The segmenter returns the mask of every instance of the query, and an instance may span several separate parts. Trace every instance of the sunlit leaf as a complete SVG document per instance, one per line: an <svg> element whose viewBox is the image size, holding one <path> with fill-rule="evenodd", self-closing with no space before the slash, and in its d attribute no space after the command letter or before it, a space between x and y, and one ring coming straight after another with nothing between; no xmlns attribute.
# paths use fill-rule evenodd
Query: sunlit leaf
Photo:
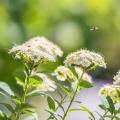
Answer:
<svg viewBox="0 0 120 120"><path fill-rule="evenodd" d="M4 82L0 82L0 91L5 93L7 95L14 96L14 93L11 89L8 84Z"/></svg>
<svg viewBox="0 0 120 120"><path fill-rule="evenodd" d="M32 75L29 79L29 84L32 85L37 84L41 84L43 81L39 76L35 75L33 77Z"/></svg>
<svg viewBox="0 0 120 120"><path fill-rule="evenodd" d="M11 118L9 117L4 113L0 111L0 120L11 120Z"/></svg>
<svg viewBox="0 0 120 120"><path fill-rule="evenodd" d="M80 80L79 82L79 86L85 88L89 88L93 87L92 83L89 82L84 80Z"/></svg>
<svg viewBox="0 0 120 120"><path fill-rule="evenodd" d="M18 85L23 86L24 86L24 82L18 77L15 77L16 80Z"/></svg>

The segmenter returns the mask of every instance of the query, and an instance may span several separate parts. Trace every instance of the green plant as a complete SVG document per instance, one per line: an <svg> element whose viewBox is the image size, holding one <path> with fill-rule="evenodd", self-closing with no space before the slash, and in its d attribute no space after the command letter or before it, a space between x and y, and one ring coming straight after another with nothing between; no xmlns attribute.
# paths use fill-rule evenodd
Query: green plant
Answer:
<svg viewBox="0 0 120 120"><path fill-rule="evenodd" d="M81 111L87 112L90 120L108 120L106 119L115 120L119 120L120 110L116 105L120 102L120 71L115 75L114 80L115 80L112 85L106 85L99 90L99 94L101 97L101 104L98 106L105 112L102 114L97 112L100 117L96 119L96 114L92 112L79 100L76 100L77 93L85 88L89 88L93 87L92 79L89 73L93 71L98 67L106 68L106 64L104 58L100 54L84 49L72 53L67 56L64 61L62 65L57 67L54 72L49 73L38 72L38 66L45 63L50 62L56 62L57 58L62 56L63 54L62 50L56 45L49 41L43 37L35 37L21 45L16 46L9 50L9 54L12 54L15 59L21 60L24 66L24 74L23 79L19 78L20 77L15 77L17 83L21 88L23 94L17 94L11 89L7 83L0 82L0 120L38 120L36 112L33 106L28 102L30 98L36 96L44 96L47 98L47 102L50 109L45 109L50 115L47 120L65 120L70 112ZM47 91L53 92L55 89L60 99L56 99L47 93ZM73 103L77 103L79 107L75 108L72 107ZM59 108L64 112L58 113ZM65 107L65 103L68 103L67 108ZM54 76L55 80L51 80Z"/></svg>
<svg viewBox="0 0 120 120"><path fill-rule="evenodd" d="M33 106L30 105L28 101L31 97L38 95L42 96L46 96L49 98L49 102L52 98L45 92L48 91L54 91L56 88L55 82L51 80L51 78L45 74L43 73L37 72L37 69L39 65L50 61L53 62L55 62L58 56L62 56L63 53L60 48L47 40L46 38L42 37L36 37L31 39L25 43L24 44L13 47L9 52L11 54L17 59L21 60L23 62L24 66L24 78L23 80L18 77L15 77L18 85L21 86L22 90L22 95L19 95L13 92L9 86L5 83L4 82L0 82L0 94L4 99L0 101L0 111L2 111L0 114L0 118L3 120L22 120L37 119L37 116L33 107ZM6 101L4 100L5 98L6 100Z"/></svg>
<svg viewBox="0 0 120 120"><path fill-rule="evenodd" d="M103 115L97 112L100 117L100 120L104 120L108 119L113 120L118 120L120 119L119 115L120 117L120 108L118 106L120 102L120 85L119 87L120 79L120 71L114 76L114 80L113 84L108 84L103 87L99 90L99 94L101 98L102 103L98 106L104 111L104 114Z"/></svg>
<svg viewBox="0 0 120 120"><path fill-rule="evenodd" d="M56 82L57 84L66 94L64 97L62 94L62 92L60 93L61 99L60 101L55 100L58 104L59 105L55 108L57 109L51 109L53 110L48 112L51 114L49 118L47 118L52 120L54 119L59 120L57 119L65 120L69 112L78 111L84 111L88 113L91 120L95 120L95 118L92 112L85 106L79 101L76 101L75 98L78 92L82 89L86 88L90 88L93 86L92 81L90 75L88 75L88 72L92 71L96 69L96 67L102 67L106 68L106 64L103 57L100 54L88 51L88 50L81 49L81 50L70 54L67 56L64 62L65 66L59 66L55 71L54 75L56 76L57 80ZM63 110L63 114L62 115L58 114L57 113L58 108L60 108ZM77 103L79 107L77 108L73 108L71 107L74 102L76 102ZM67 109L64 108L64 104L66 101L65 97L67 100L68 104Z"/></svg>

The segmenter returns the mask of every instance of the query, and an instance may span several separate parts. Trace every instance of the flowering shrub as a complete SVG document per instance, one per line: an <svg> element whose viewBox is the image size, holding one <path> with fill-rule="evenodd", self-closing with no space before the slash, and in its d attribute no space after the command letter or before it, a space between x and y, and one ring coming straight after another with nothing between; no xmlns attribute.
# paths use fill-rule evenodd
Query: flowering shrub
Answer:
<svg viewBox="0 0 120 120"><path fill-rule="evenodd" d="M57 60L58 57L62 57L63 54L62 50L56 45L51 42L45 38L43 37L35 37L35 38L33 38L21 45L15 46L13 48L9 50L9 54L11 54L15 59L18 59L21 60L23 64L25 69L24 69L24 81L17 77L15 77L18 85L22 87L22 95L19 95L16 93L5 83L4 82L0 82L0 94L3 98L5 98L7 101L0 101L0 105L2 105L2 107L0 107L0 120L37 120L37 115L34 109L34 106L33 106L29 104L28 100L30 99L31 97L34 97L34 96L43 96L47 98L49 109L48 110L46 110L50 115L47 120L66 120L67 115L67 117L69 112L72 112L72 111L84 111L84 112L87 112L90 120L98 120L98 117L96 118L96 113L98 113L99 116L99 120L107 120L107 119L111 119L111 120L119 120L120 118L119 118L120 108L117 108L116 105L118 103L120 102L120 72L117 73L117 75L114 77L114 81L112 85L106 85L104 86L99 90L99 95L101 99L101 104L99 106L104 111L104 114L96 112L96 113L93 113L85 106L81 102L81 101L77 101L75 99L78 92L81 91L83 88L90 88L93 87L92 78L88 73L94 71L98 67L106 68L106 63L103 56L101 55L99 53L91 52L91 51L85 49L82 49L76 52L74 52L68 55L63 62L63 65L58 66L52 73L48 74L47 73L38 72L38 67L40 64L44 64L48 62L55 62ZM56 91L60 99L58 100L52 97L47 91L53 92L53 91ZM80 106L76 108L72 108L72 104L77 103ZM58 111L59 109L62 109L63 112L60 114ZM68 105L67 108L64 105L66 102L68 102Z"/></svg>
<svg viewBox="0 0 120 120"><path fill-rule="evenodd" d="M114 76L113 80L114 78L114 80L113 84L109 84L104 86L104 87L99 90L99 94L101 97L102 104L98 106L103 110L104 110L104 115L98 114L100 115L100 119L105 119L118 120L120 119L119 114L120 116L120 108L116 106L116 105L120 103L120 86L119 84L120 80L119 82L120 78L120 72L119 72Z"/></svg>

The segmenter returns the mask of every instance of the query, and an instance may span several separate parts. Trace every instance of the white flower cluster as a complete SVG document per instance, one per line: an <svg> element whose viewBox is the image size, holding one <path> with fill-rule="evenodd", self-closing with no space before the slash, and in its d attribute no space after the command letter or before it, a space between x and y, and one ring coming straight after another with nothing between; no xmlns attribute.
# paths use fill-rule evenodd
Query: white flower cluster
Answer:
<svg viewBox="0 0 120 120"><path fill-rule="evenodd" d="M68 68L64 66L60 66L56 68L58 69L55 70L55 74L58 80L63 81L67 80L68 79L73 79L73 75L72 71Z"/></svg>
<svg viewBox="0 0 120 120"><path fill-rule="evenodd" d="M21 59L25 61L26 62L42 63L48 61L50 61L55 62L57 57L60 56L60 58L63 54L62 50L56 45L49 41L44 37L35 37L31 39L25 43L21 45L16 46L11 49L10 49L9 53L14 54L15 56L15 58Z"/></svg>
<svg viewBox="0 0 120 120"><path fill-rule="evenodd" d="M76 52L74 52L70 54L66 57L65 64L67 66L75 65L78 66L85 68L87 68L93 65L102 67L106 68L106 64L104 59L100 54L93 52L83 49L80 50Z"/></svg>
<svg viewBox="0 0 120 120"><path fill-rule="evenodd" d="M113 101L117 103L118 102L120 102L120 86L114 85L106 85L99 90L99 95L106 96L110 96Z"/></svg>
<svg viewBox="0 0 120 120"><path fill-rule="evenodd" d="M120 70L119 70L116 75L115 75L113 79L114 79L114 80L113 84L118 85L120 85Z"/></svg>
<svg viewBox="0 0 120 120"><path fill-rule="evenodd" d="M79 81L81 79L89 82L92 83L92 77L86 73L83 73L83 70L79 67L75 67L75 70L78 76ZM82 76L82 78L80 77ZM82 75L82 74L83 74L84 75Z"/></svg>
<svg viewBox="0 0 120 120"><path fill-rule="evenodd" d="M43 73L33 73L33 77L34 75L39 77L44 81L40 84L35 85L35 87L37 90L46 91L53 91L58 87L54 84L56 83L48 77L48 76Z"/></svg>

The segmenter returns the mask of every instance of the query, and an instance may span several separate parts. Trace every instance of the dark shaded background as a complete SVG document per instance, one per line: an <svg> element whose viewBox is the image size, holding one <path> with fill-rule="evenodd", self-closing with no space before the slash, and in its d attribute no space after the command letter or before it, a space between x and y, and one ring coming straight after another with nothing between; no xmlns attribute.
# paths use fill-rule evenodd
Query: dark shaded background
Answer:
<svg viewBox="0 0 120 120"><path fill-rule="evenodd" d="M40 35L41 36L45 36L56 43L61 46L65 53L65 55L70 52L82 48L88 48L89 50L93 50L101 52L105 57L108 66L107 70L103 70L99 69L93 75L98 78L111 79L115 73L120 67L120 0L99 0L101 1L95 0L0 0L0 81L7 81L11 85L13 85L14 79L13 75L21 75L21 71L22 65L19 61L14 61L11 56L7 53L9 48L10 48L15 44L19 44L32 37ZM52 64L47 65L42 65L41 69L54 69L57 64ZM96 26L100 29L97 31L90 31L91 26ZM60 64L61 59L58 63Z"/></svg>

